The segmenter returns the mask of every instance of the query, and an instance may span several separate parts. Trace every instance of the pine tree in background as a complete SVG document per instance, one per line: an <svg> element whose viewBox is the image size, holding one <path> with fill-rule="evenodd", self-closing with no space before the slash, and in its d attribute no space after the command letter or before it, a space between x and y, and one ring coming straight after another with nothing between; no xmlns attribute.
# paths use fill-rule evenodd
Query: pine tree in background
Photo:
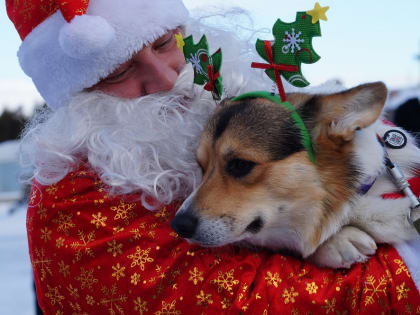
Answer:
<svg viewBox="0 0 420 315"><path fill-rule="evenodd" d="M41 104L34 105L33 113L29 117L24 114L21 108L19 108L13 111L6 109L0 114L0 142L19 139L25 127L26 123L30 121L32 117L37 116L37 121L41 122L43 120L39 117L44 117L47 113L51 111L45 103Z"/></svg>
<svg viewBox="0 0 420 315"><path fill-rule="evenodd" d="M19 109L12 111L5 109L0 117L0 142L18 139L28 119L23 113L21 109Z"/></svg>

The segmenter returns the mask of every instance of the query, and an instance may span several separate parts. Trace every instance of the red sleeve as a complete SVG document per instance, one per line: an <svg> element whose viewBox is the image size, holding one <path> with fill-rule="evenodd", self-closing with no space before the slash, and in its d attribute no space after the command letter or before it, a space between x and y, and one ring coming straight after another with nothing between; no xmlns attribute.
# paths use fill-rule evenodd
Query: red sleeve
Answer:
<svg viewBox="0 0 420 315"><path fill-rule="evenodd" d="M69 175L58 184L47 187L34 182L29 205L27 223L29 246L39 302L45 314L168 314L172 315L189 314L305 314L309 311L315 314L339 314L362 313L367 314L420 312L420 297L407 269L397 252L390 246L380 247L375 255L366 264L357 264L350 270L319 269L307 262L288 256L261 251L257 252L237 247L226 247L218 249L208 249L189 244L174 233L169 224L176 211L177 204L164 207L155 212L145 210L136 196L112 197L98 178L90 172L82 169Z"/></svg>

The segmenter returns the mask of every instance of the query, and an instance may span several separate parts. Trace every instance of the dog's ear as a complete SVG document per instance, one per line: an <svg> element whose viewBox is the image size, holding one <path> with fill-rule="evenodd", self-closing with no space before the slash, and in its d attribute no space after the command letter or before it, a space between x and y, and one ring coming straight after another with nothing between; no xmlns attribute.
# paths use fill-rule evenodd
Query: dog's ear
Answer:
<svg viewBox="0 0 420 315"><path fill-rule="evenodd" d="M367 127L375 122L380 116L387 97L387 90L385 85L381 82L377 82L358 86L349 90L334 94L321 96L319 100L321 101L321 113L319 117L322 128L327 134L328 138L338 145L345 144L353 139L355 131Z"/></svg>

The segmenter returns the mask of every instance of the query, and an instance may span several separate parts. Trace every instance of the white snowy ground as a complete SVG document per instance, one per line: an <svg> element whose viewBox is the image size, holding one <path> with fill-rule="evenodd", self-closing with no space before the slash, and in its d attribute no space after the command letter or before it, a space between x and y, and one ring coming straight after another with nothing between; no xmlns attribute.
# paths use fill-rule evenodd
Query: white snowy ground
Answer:
<svg viewBox="0 0 420 315"><path fill-rule="evenodd" d="M26 234L26 209L20 208L10 216L7 211L11 203L0 203L0 315L31 315L35 314L35 310L34 293L32 285L32 272L29 258Z"/></svg>

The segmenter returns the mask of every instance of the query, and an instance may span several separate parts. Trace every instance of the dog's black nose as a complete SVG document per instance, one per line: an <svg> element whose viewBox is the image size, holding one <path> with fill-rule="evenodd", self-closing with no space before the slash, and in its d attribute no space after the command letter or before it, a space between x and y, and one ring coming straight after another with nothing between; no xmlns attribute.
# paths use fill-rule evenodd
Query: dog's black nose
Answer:
<svg viewBox="0 0 420 315"><path fill-rule="evenodd" d="M180 236L184 238L191 238L194 234L197 226L198 220L194 215L188 213L184 213L182 214L176 215L172 221L171 224L172 229Z"/></svg>

